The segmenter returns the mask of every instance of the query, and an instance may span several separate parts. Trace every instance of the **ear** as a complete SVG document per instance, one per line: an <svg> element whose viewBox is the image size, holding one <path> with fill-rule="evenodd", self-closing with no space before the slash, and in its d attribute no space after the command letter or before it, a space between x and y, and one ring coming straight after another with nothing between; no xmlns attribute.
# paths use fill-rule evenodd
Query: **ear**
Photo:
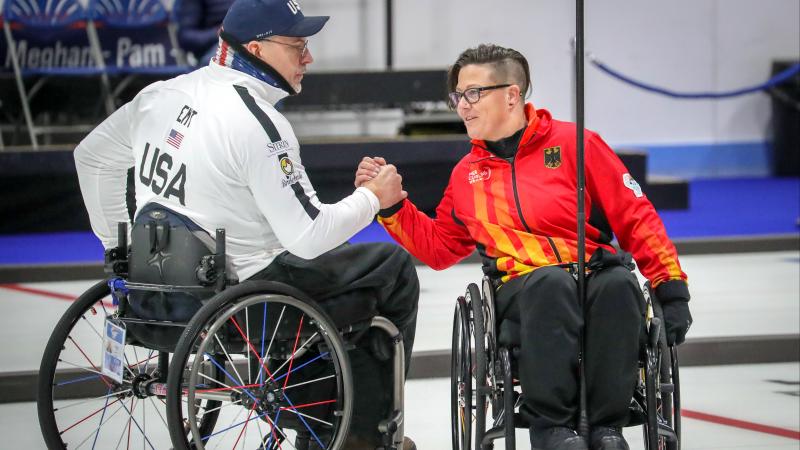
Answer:
<svg viewBox="0 0 800 450"><path fill-rule="evenodd" d="M508 88L507 93L507 100L509 107L515 107L519 102L521 97L520 94L520 89L518 85L514 84Z"/></svg>
<svg viewBox="0 0 800 450"><path fill-rule="evenodd" d="M261 46L258 41L252 40L254 41L250 41L244 45L244 48L250 53L257 57L261 57Z"/></svg>

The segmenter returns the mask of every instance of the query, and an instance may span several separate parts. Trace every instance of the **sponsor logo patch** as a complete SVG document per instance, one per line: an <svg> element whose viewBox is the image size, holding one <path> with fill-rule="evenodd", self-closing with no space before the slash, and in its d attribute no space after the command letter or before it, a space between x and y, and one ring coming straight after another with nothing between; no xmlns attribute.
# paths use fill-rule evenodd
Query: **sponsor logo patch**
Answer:
<svg viewBox="0 0 800 450"><path fill-rule="evenodd" d="M544 166L551 169L555 169L561 166L561 157L560 146L554 146L556 147L544 148Z"/></svg>
<svg viewBox="0 0 800 450"><path fill-rule="evenodd" d="M294 171L294 167L292 162L287 155L282 155L279 160L281 169L283 173L287 176L291 176Z"/></svg>
<svg viewBox="0 0 800 450"><path fill-rule="evenodd" d="M622 177L624 186L633 191L635 196L638 198L644 196L641 188L637 181L628 173L624 173Z"/></svg>
<svg viewBox="0 0 800 450"><path fill-rule="evenodd" d="M281 186L285 188L285 187L295 183L303 178L302 171L295 172L293 163L289 157L287 153L283 153L277 156L279 163L280 168L284 175L284 179L281 182Z"/></svg>
<svg viewBox="0 0 800 450"><path fill-rule="evenodd" d="M473 170L469 172L468 177L468 183L473 184L481 181L485 181L489 179L491 175L491 169L487 167L481 167L483 168Z"/></svg>
<svg viewBox="0 0 800 450"><path fill-rule="evenodd" d="M293 184L299 181L303 178L302 173L294 173L281 181L281 186L284 188Z"/></svg>
<svg viewBox="0 0 800 450"><path fill-rule="evenodd" d="M267 150L269 155L272 155L282 151L286 151L290 146L289 142L285 140L281 140L276 142L271 142L267 144Z"/></svg>

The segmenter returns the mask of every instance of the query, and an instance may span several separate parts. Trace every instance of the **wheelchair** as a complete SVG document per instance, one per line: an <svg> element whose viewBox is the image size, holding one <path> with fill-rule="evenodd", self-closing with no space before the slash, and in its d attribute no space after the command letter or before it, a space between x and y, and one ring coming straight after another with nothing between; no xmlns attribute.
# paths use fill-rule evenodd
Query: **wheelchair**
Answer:
<svg viewBox="0 0 800 450"><path fill-rule="evenodd" d="M491 279L485 276L482 281L482 290L474 283L469 284L464 295L458 297L454 315L451 362L451 417L452 447L457 450L478 449L493 449L495 439L504 438L506 450L515 449L515 428L529 428L518 412L522 399L514 358L519 349L512 345L504 345L498 342L500 324L495 314L494 286ZM642 288L646 306L645 326L647 333L646 343L639 359L639 378L631 400L628 427L642 425L645 450L679 450L681 430L679 372L677 347L667 346L661 307L648 281Z"/></svg>
<svg viewBox="0 0 800 450"><path fill-rule="evenodd" d="M317 302L295 288L275 281L236 281L225 259L225 231L219 228L213 238L179 214L154 204L142 210L133 226L130 249L126 224L119 224L119 246L106 252L106 280L98 282L76 300L56 325L45 349L39 372L37 406L41 430L48 449L97 448L196 449L238 446L268 450L294 448L299 450L343 448L352 417L354 389L348 353L361 338L386 336L393 351L393 411L379 425L385 450L403 447L403 384L405 365L402 335L388 319L375 315L375 301L366 295L352 297L346 307ZM366 333L374 327L383 333Z"/></svg>

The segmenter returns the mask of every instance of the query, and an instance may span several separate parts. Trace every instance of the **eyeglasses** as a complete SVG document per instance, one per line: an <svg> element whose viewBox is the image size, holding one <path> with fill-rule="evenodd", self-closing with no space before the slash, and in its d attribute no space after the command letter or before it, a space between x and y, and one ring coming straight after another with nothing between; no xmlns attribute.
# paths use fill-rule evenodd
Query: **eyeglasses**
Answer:
<svg viewBox="0 0 800 450"><path fill-rule="evenodd" d="M303 44L301 45L286 43L269 39L262 39L265 41L282 45L287 46L292 48L300 54L300 59L302 59L306 54L308 50L308 40L303 41Z"/></svg>
<svg viewBox="0 0 800 450"><path fill-rule="evenodd" d="M456 109L462 97L470 104L474 104L480 100L482 91L492 90L511 86L511 84L501 84L482 87L475 87L467 89L463 92L454 91L448 94L449 105L452 109Z"/></svg>

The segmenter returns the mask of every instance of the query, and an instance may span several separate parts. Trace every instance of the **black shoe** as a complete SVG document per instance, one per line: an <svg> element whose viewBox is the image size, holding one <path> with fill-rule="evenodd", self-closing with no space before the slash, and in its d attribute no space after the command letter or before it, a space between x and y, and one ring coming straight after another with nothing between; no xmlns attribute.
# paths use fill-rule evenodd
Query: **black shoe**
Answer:
<svg viewBox="0 0 800 450"><path fill-rule="evenodd" d="M592 450L629 450L629 446L623 436L620 428L599 426L592 428L590 441Z"/></svg>
<svg viewBox="0 0 800 450"><path fill-rule="evenodd" d="M536 428L531 431L531 439L533 450L588 450L587 444L584 438L580 436L573 430L567 427L553 427L549 428Z"/></svg>

